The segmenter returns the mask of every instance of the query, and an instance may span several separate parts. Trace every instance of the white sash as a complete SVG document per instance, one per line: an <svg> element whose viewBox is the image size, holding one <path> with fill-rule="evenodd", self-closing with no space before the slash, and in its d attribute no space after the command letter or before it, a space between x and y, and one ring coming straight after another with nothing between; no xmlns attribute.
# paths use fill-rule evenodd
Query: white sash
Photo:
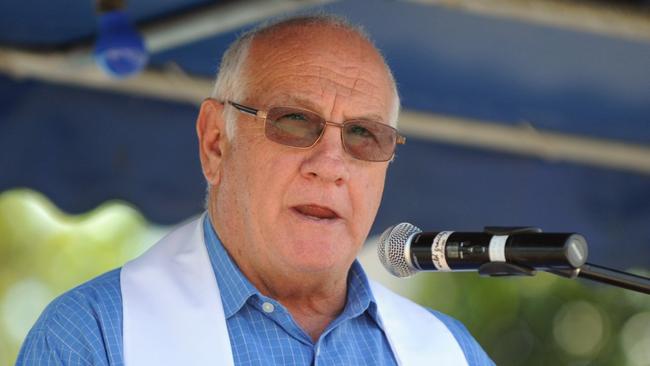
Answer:
<svg viewBox="0 0 650 366"><path fill-rule="evenodd" d="M123 337L124 361L126 366L199 365L234 365L231 346L219 290L204 242L203 216L173 231L141 256L125 264L120 275L123 309ZM455 366L468 365L462 349L448 328L433 314L414 303L393 293L375 282L371 286L388 340L399 365L444 365Z"/></svg>

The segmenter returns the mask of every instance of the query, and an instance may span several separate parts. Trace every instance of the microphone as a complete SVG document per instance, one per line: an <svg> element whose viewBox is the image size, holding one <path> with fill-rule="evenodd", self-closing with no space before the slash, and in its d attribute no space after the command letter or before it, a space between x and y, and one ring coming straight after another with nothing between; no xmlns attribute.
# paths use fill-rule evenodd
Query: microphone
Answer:
<svg viewBox="0 0 650 366"><path fill-rule="evenodd" d="M398 277L408 277L420 271L469 271L478 270L486 264L508 264L524 268L552 271L574 270L586 263L588 251L586 240L582 235L575 233L559 233L523 232L511 231L505 234L485 232L456 232L452 231L424 232L410 223L402 223L386 229L379 239L378 256L384 267L392 274Z"/></svg>

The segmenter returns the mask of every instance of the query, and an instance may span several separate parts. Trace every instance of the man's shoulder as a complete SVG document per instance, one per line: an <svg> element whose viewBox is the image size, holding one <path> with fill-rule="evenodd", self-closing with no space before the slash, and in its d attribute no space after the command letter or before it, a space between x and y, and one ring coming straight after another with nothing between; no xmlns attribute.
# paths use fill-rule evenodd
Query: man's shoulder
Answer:
<svg viewBox="0 0 650 366"><path fill-rule="evenodd" d="M467 361L470 366L493 366L494 362L490 358L481 346L463 323L455 318L439 311L424 307L416 303L413 303L417 306L424 308L442 322L452 334L460 346L464 354Z"/></svg>
<svg viewBox="0 0 650 366"><path fill-rule="evenodd" d="M105 273L82 284L60 295L49 304L39 319L47 323L52 316L58 318L63 317L67 318L72 317L93 317L111 315L121 315L121 309L120 273L121 269L118 268Z"/></svg>
<svg viewBox="0 0 650 366"><path fill-rule="evenodd" d="M385 299L389 298L396 302L401 311L414 311L420 314L424 314L429 313L439 320L451 333L461 348L470 366L489 366L494 364L483 349L462 322L450 316L438 311L423 306L384 287L376 283L372 283L373 291L376 295L378 293ZM422 315L418 315L418 319L426 319Z"/></svg>
<svg viewBox="0 0 650 366"><path fill-rule="evenodd" d="M122 309L120 286L120 269L115 269L99 276L68 291L56 298L47 306L30 331L19 354L17 364L56 364L45 360L64 359L77 361L69 364L103 364L112 363L111 359L121 359Z"/></svg>
<svg viewBox="0 0 650 366"><path fill-rule="evenodd" d="M446 325L446 326L454 336L460 345L470 366L471 365L479 365L483 366L494 365L493 361L489 357L481 346L462 322L453 317L438 311L431 309L426 309L430 312Z"/></svg>

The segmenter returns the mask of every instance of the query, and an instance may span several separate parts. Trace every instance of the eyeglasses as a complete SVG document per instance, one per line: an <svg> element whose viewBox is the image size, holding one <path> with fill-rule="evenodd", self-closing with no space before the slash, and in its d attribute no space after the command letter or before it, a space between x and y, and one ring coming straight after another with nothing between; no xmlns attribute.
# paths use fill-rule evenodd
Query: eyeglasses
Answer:
<svg viewBox="0 0 650 366"><path fill-rule="evenodd" d="M402 144L406 143L406 138L400 135L396 129L383 123L361 119L345 121L341 123L330 122L313 112L293 107L273 107L266 111L259 110L230 101L225 101L241 112L253 115L265 121L265 134L268 139L283 145L299 148L310 148L316 145L323 135L326 125L334 126L341 129L341 140L345 151L353 157L357 159L374 162L381 162L391 160L397 144Z"/></svg>

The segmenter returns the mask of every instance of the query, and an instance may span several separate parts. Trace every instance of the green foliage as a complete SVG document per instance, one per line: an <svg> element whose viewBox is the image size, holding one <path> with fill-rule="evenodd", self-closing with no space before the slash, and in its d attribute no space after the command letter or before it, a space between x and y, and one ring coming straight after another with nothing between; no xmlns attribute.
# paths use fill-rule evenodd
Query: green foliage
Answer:
<svg viewBox="0 0 650 366"><path fill-rule="evenodd" d="M424 283L416 301L451 315L464 322L498 365L626 365L633 366L650 365L650 296L578 280L570 280L543 273L531 278L482 278L473 273L461 274L418 274ZM136 210L121 202L108 202L86 214L73 216L61 212L40 194L27 190L12 190L0 194L0 364L8 365L13 363L23 338L42 310L55 296L80 283L118 266L140 253L160 236L165 229L153 230Z"/></svg>
<svg viewBox="0 0 650 366"><path fill-rule="evenodd" d="M111 269L121 266L125 261L134 257L145 249L144 243L151 243L150 232L146 221L136 210L121 202L108 202L85 214L74 216L59 211L46 197L29 190L17 189L0 193L0 364L8 365L14 362L19 347L27 332L44 308L54 297L79 284Z"/></svg>
<svg viewBox="0 0 650 366"><path fill-rule="evenodd" d="M572 280L545 273L539 273L534 277L483 278L474 273L458 274L435 273L419 275L427 276L417 302L456 317L465 324L499 366L522 365L650 365L650 296L630 291L594 283L582 279Z"/></svg>

